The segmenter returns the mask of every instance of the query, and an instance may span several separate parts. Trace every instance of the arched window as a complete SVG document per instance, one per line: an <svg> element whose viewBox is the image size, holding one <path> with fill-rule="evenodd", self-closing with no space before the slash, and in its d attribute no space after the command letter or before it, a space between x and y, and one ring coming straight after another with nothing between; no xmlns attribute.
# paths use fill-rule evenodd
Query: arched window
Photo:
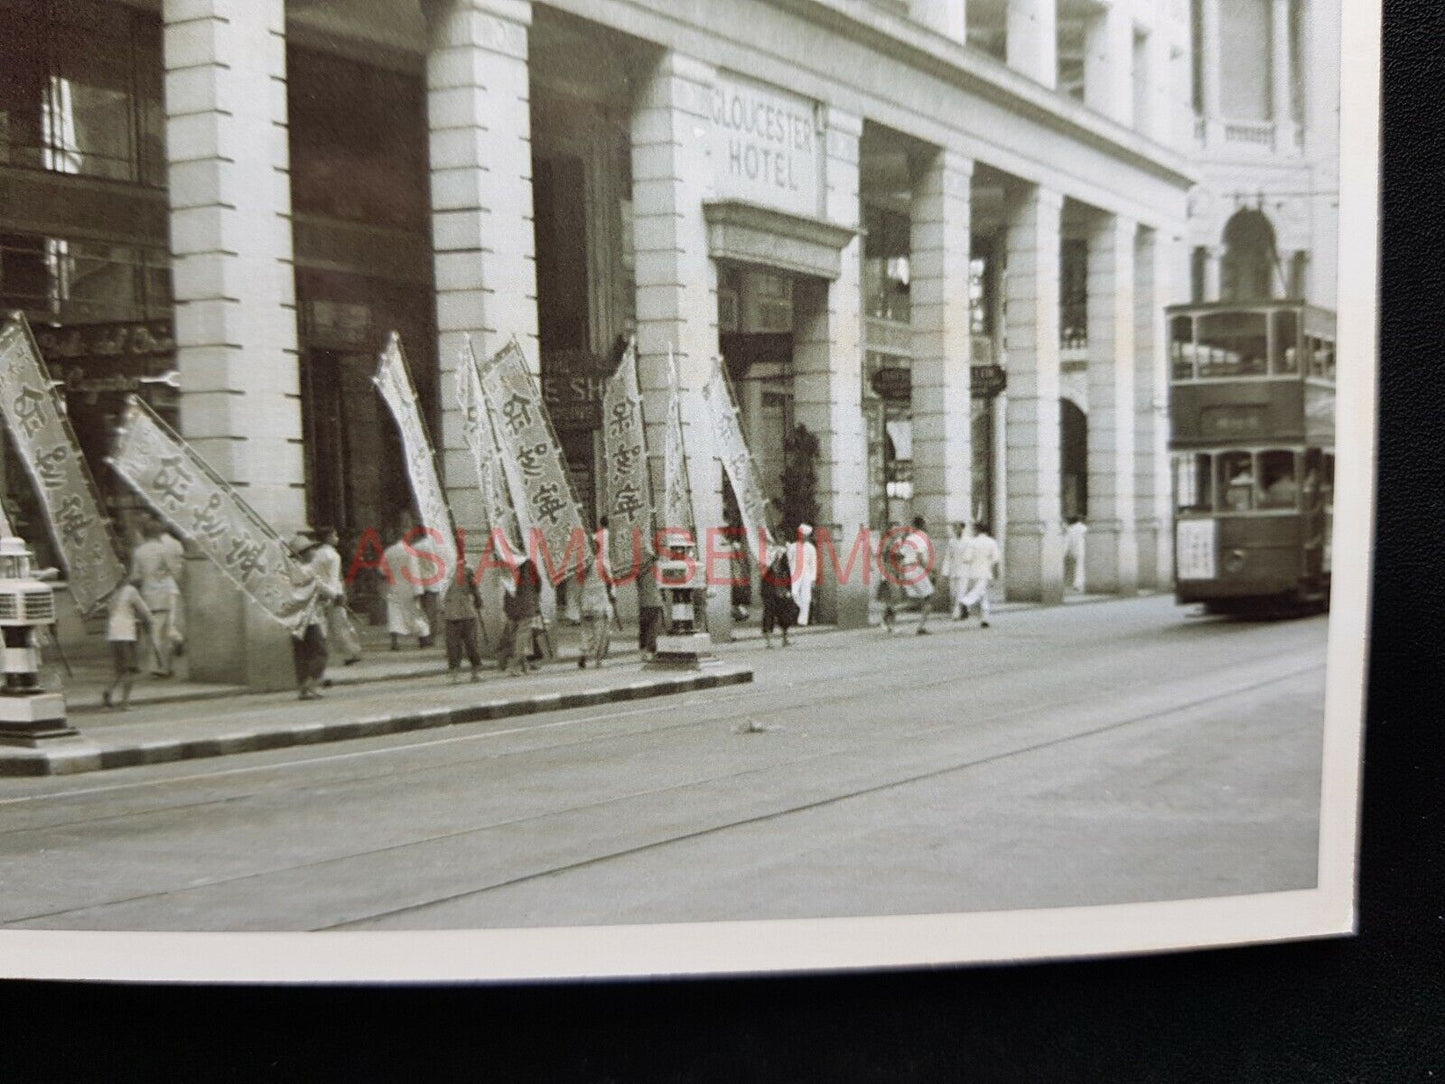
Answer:
<svg viewBox="0 0 1445 1084"><path fill-rule="evenodd" d="M1267 300L1276 295L1279 276L1276 266L1275 233L1267 217L1257 210L1240 210L1225 225L1223 236L1225 251L1221 271L1221 300L1239 302Z"/></svg>

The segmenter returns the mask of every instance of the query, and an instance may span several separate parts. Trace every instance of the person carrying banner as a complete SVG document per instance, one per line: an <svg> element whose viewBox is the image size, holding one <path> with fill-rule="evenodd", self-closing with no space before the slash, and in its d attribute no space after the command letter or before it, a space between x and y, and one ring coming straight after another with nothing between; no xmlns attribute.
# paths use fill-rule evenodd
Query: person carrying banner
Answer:
<svg viewBox="0 0 1445 1084"><path fill-rule="evenodd" d="M320 543L304 532L297 531L289 542L289 548L299 563L294 572L292 584L294 599L309 605L308 620L300 632L292 635L293 662L300 700L320 699L321 694L319 690L327 663L326 612L337 597L330 586L323 581L315 561L315 555ZM318 592L321 597L311 604Z"/></svg>
<svg viewBox="0 0 1445 1084"><path fill-rule="evenodd" d="M457 574L449 577L442 597L441 608L445 623L445 640L450 683L459 681L461 660L464 654L470 665L470 678L474 683L480 679L480 653L478 645L478 627L481 602L475 580L466 570L464 558L459 554L459 568Z"/></svg>
<svg viewBox="0 0 1445 1084"><path fill-rule="evenodd" d="M641 548L637 584L639 610L638 617L638 645L644 661L651 661L656 654L658 637L664 625L664 609L656 557L649 546L644 544Z"/></svg>
<svg viewBox="0 0 1445 1084"><path fill-rule="evenodd" d="M424 647L430 634L430 628L422 611L422 576L415 550L407 545L407 527L397 531L396 540L384 552L386 586L385 591L390 647L392 651L400 651L400 639L405 636L417 636L420 646Z"/></svg>
<svg viewBox="0 0 1445 1084"><path fill-rule="evenodd" d="M153 619L151 642L155 653L155 665L150 673L158 677L172 677L172 655L175 644L172 616L181 603L178 579L180 572L175 545L162 541L165 531L158 517L148 515L142 520L141 529L142 540L133 551L130 578L139 582L139 591Z"/></svg>
<svg viewBox="0 0 1445 1084"><path fill-rule="evenodd" d="M540 601L540 584L536 566L527 556L523 555L513 561L511 575L504 582L503 610L508 622L509 639L504 633L504 647L509 653L506 658L506 671L509 676L518 676L536 669L530 658L533 647L535 627L541 616Z"/></svg>
<svg viewBox="0 0 1445 1084"><path fill-rule="evenodd" d="M359 635L347 608L345 591L342 576L342 559L337 546L340 537L334 527L322 527L314 533L319 545L311 562L319 577L335 598L327 612L327 631L330 642L341 656L345 666L353 665L361 658L361 645Z"/></svg>

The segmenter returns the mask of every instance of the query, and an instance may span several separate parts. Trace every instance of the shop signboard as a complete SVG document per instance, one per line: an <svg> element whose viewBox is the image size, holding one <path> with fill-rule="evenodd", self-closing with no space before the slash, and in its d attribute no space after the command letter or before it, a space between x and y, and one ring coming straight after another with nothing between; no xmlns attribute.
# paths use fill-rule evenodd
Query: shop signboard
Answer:
<svg viewBox="0 0 1445 1084"><path fill-rule="evenodd" d="M560 430L595 429L600 425L605 381L597 356L589 351L557 351L544 354L541 360L541 384L543 398L553 425Z"/></svg>
<svg viewBox="0 0 1445 1084"><path fill-rule="evenodd" d="M806 217L818 218L822 205L822 171L820 167L823 144L819 107L809 99L720 71L712 90L711 156L714 163L716 193L721 198L747 202Z"/></svg>

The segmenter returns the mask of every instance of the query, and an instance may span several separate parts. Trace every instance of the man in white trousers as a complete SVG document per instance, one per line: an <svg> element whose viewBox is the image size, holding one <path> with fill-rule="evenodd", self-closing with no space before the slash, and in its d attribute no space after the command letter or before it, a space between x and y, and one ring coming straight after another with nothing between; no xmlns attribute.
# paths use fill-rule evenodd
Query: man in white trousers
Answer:
<svg viewBox="0 0 1445 1084"><path fill-rule="evenodd" d="M797 539L799 558L799 568L791 587L792 595L799 608L798 625L805 626L809 624L813 588L818 578L819 568L818 550L812 540L813 529L811 525L805 523L798 526Z"/></svg>
<svg viewBox="0 0 1445 1084"><path fill-rule="evenodd" d="M990 536L987 524L977 523L965 553L965 562L968 578L967 588L959 603L965 621L972 606L978 605L982 628L989 628L991 612L989 589L1000 570L1001 555L998 543Z"/></svg>
<svg viewBox="0 0 1445 1084"><path fill-rule="evenodd" d="M968 571L966 556L971 540L967 535L965 523L956 521L953 525L953 534L948 543L941 573L949 581L951 606L955 621L967 616L962 600L967 591Z"/></svg>

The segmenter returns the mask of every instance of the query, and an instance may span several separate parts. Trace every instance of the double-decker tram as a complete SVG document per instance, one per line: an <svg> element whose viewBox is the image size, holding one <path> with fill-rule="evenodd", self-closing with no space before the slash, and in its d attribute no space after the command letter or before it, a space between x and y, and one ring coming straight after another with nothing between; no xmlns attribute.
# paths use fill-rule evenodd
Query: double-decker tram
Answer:
<svg viewBox="0 0 1445 1084"><path fill-rule="evenodd" d="M1329 606L1334 459L1335 317L1332 312L1297 301L1176 305L1167 309L1170 340L1172 452L1176 511L1174 530L1176 601L1202 604L1213 613L1285 613Z"/></svg>

